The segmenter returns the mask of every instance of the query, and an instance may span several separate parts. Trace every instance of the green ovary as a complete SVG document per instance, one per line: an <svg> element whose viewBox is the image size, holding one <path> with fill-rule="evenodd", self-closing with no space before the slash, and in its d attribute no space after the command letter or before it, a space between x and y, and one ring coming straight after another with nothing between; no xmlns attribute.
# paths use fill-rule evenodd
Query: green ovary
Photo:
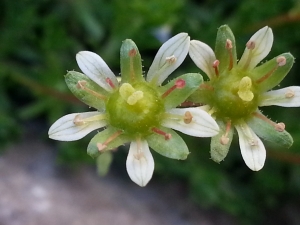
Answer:
<svg viewBox="0 0 300 225"><path fill-rule="evenodd" d="M234 69L231 71L220 75L220 77L213 80L208 83L212 85L214 90L210 92L209 105L213 106L217 117L224 120L228 120L237 121L241 119L246 119L250 117L252 113L256 111L258 107L258 96L256 88L253 84L251 80L249 75L244 71L238 71Z"/></svg>
<svg viewBox="0 0 300 225"><path fill-rule="evenodd" d="M111 125L121 130L126 134L132 136L138 135L143 136L150 135L152 127L156 127L160 124L164 110L164 105L162 100L160 96L156 90L148 85L146 82L141 82L137 83L131 84L126 83L122 84L118 91L114 92L109 98L106 105L107 111L108 116L110 125Z"/></svg>

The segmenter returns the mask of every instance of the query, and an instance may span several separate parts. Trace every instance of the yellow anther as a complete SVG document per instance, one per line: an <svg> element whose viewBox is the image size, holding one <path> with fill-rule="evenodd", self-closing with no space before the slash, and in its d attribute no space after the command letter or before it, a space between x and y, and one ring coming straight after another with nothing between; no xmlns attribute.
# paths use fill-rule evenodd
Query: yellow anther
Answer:
<svg viewBox="0 0 300 225"><path fill-rule="evenodd" d="M130 95L127 99L127 103L130 105L132 105L136 104L139 100L143 98L144 95L142 91L136 91Z"/></svg>
<svg viewBox="0 0 300 225"><path fill-rule="evenodd" d="M252 83L251 79L247 76L242 78L239 84L239 88L238 95L243 101L251 101L254 97L254 95L252 91L251 92Z"/></svg>

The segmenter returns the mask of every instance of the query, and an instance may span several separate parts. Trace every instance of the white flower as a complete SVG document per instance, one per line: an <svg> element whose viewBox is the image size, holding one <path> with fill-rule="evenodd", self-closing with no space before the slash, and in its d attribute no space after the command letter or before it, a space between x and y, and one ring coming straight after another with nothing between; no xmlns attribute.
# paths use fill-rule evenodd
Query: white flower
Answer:
<svg viewBox="0 0 300 225"><path fill-rule="evenodd" d="M198 74L185 74L163 86L159 85L180 65L188 53L190 38L186 33L180 33L163 44L156 55L147 75L147 83L142 76L141 61L137 48L131 40L124 41L121 50L121 69L122 79L120 85L115 76L101 57L94 53L86 51L79 52L76 57L79 66L84 73L69 72L66 77L67 83L70 89L76 96L89 105L94 107L99 111L70 114L59 119L49 128L49 137L56 140L67 141L78 140L92 131L104 127L108 127L96 135L91 141L88 147L88 153L93 156L97 156L102 152L115 148L127 142L131 142L126 164L128 174L133 181L141 186L145 186L151 178L154 170L154 161L148 146L165 156L176 159L185 159L189 153L185 143L171 128L190 135L200 137L209 137L218 134L219 128L214 119L204 111L199 111L195 108L181 109L174 109L181 103L199 86L202 77Z"/></svg>
<svg viewBox="0 0 300 225"><path fill-rule="evenodd" d="M293 86L277 90L269 91L268 90L278 85L288 72L292 66L294 59L292 55L288 53L283 54L261 65L257 66L270 52L273 42L273 35L272 31L269 27L265 27L256 32L247 43L244 52L239 62L236 57L235 39L229 27L225 25L219 28L215 53L209 46L202 42L196 40L192 40L189 52L190 56L194 62L202 71L206 73L210 80L204 83L200 89L207 95L192 96L194 100L198 98L200 103L206 104L210 106L209 110L216 115L216 119L221 129L220 134L212 138L212 159L219 162L225 158L231 143L232 137L232 125L237 130L239 137L239 142L242 156L246 164L251 170L256 171L260 170L264 165L266 157L266 151L264 145L258 136L273 142L289 147L292 143L292 138L286 131L283 123L276 124L259 112L258 107L263 106L275 105L287 107L296 107L300 106L300 87Z"/></svg>

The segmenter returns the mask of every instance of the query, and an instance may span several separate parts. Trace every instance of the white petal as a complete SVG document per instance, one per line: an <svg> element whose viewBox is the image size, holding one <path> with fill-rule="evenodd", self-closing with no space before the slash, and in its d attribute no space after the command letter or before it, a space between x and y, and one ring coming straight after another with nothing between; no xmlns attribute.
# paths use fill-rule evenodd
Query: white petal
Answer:
<svg viewBox="0 0 300 225"><path fill-rule="evenodd" d="M75 113L66 115L57 120L50 128L48 133L50 138L55 140L66 141L72 141L80 139L85 136L92 131L99 128L104 127L108 123L104 120L99 120L88 122L86 122L82 125L75 125L74 122L75 117L79 115L81 119L84 119L96 116L101 114L98 112L86 112L82 113Z"/></svg>
<svg viewBox="0 0 300 225"><path fill-rule="evenodd" d="M216 57L212 49L206 44L200 41L194 40L193 39L190 43L190 45L189 54L191 58L198 67L207 74L208 77L210 78L215 74L213 66L213 64L216 59Z"/></svg>
<svg viewBox="0 0 300 225"><path fill-rule="evenodd" d="M76 58L78 65L84 74L85 74L92 80L107 91L112 91L112 87L107 83L106 78L109 78L115 86L118 86L118 82L116 77L104 61L100 56L92 52L86 51L80 51L82 52L77 53Z"/></svg>
<svg viewBox="0 0 300 225"><path fill-rule="evenodd" d="M152 177L154 169L154 160L150 151L147 141L143 140L138 140L135 142L131 142L129 152L127 158L126 165L128 174L132 181L139 185L143 187L144 186L149 182Z"/></svg>
<svg viewBox="0 0 300 225"><path fill-rule="evenodd" d="M181 132L192 136L201 137L209 137L217 135L219 131L219 128L216 122L208 113L201 109L197 107L193 108L189 108L181 109L175 108L167 111L167 113L175 115L182 117L182 119L180 119L176 118L176 116L172 118L172 116L163 120L162 125L163 126L177 130ZM183 119L184 115L188 111L192 114L192 119L190 123L185 123Z"/></svg>
<svg viewBox="0 0 300 225"><path fill-rule="evenodd" d="M266 151L264 145L260 139L245 122L241 124L235 126L239 136L239 142L242 156L246 164L251 170L256 171L257 171L263 168L266 157Z"/></svg>
<svg viewBox="0 0 300 225"><path fill-rule="evenodd" d="M187 33L179 33L170 39L162 45L156 55L152 64L149 69L147 76L147 81L151 81L155 82L155 84L159 85L182 63L186 56L188 52L190 43L190 38ZM169 62L168 58L173 57L173 62Z"/></svg>
<svg viewBox="0 0 300 225"><path fill-rule="evenodd" d="M291 86L289 87L288 87L277 90L267 92L262 95L262 101L260 105L261 106L266 106L275 105L285 107L299 107L300 105L300 87L298 86Z"/></svg>
<svg viewBox="0 0 300 225"><path fill-rule="evenodd" d="M249 69L253 69L256 65L266 57L270 51L273 43L273 36L272 29L267 26L259 30L251 37L249 41L254 41L255 45L254 49L251 51L246 47L242 56L238 64L241 67L245 67ZM246 66L248 62L247 62L249 57L251 57L251 61L250 61L248 66Z"/></svg>

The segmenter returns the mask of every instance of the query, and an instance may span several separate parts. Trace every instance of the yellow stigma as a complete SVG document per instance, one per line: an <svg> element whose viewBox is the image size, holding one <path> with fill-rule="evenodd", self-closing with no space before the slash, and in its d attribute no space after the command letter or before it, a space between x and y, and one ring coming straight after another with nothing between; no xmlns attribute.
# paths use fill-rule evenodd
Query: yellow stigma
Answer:
<svg viewBox="0 0 300 225"><path fill-rule="evenodd" d="M239 88L238 95L243 101L247 101L247 102L251 101L254 97L254 95L252 91L251 92L252 83L251 79L247 76L242 78L239 84Z"/></svg>
<svg viewBox="0 0 300 225"><path fill-rule="evenodd" d="M144 97L144 93L141 91L137 91L133 88L131 84L127 83L123 83L125 84L122 84L119 90L120 96L130 105L134 105L140 100Z"/></svg>

